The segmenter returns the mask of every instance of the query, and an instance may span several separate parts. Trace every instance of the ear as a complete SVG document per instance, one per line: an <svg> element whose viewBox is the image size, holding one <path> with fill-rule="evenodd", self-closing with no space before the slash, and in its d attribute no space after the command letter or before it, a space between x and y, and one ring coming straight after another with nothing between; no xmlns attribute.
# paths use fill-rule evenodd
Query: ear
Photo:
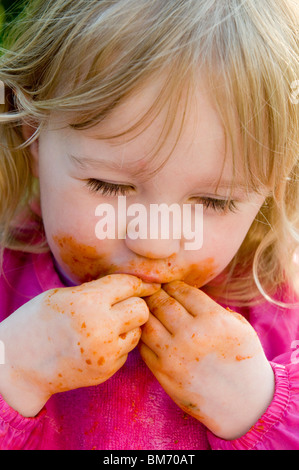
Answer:
<svg viewBox="0 0 299 470"><path fill-rule="evenodd" d="M37 177L38 179L39 175L39 139L37 139L32 143L30 144L28 148L30 149L31 157L31 168L33 176ZM23 122L22 127L22 133L25 140L26 141L30 139L36 131L36 127L33 126Z"/></svg>

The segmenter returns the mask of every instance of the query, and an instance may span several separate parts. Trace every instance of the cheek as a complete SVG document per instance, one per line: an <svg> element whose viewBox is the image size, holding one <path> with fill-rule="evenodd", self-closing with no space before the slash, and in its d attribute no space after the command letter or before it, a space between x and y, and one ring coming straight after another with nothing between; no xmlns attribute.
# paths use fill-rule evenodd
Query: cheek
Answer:
<svg viewBox="0 0 299 470"><path fill-rule="evenodd" d="M217 273L217 267L215 263L214 258L207 258L196 264L191 264L187 272L182 279L185 283L191 286L199 288L201 287L214 277Z"/></svg>
<svg viewBox="0 0 299 470"><path fill-rule="evenodd" d="M53 250L54 254L58 249L58 254L57 258L62 264L64 269L69 272L70 276L77 279L82 283L91 281L100 277L104 274L108 274L111 269L113 270L115 267L111 262L110 254L106 251L101 254L94 247L78 242L73 236L66 234L61 233L51 236L57 250Z"/></svg>
<svg viewBox="0 0 299 470"><path fill-rule="evenodd" d="M199 260L197 263L195 254L182 280L192 286L199 288L210 282L222 273L234 257L243 241L249 228L250 224L243 224L241 223L223 224L215 226L207 223L203 239L203 245L201 249L198 253Z"/></svg>

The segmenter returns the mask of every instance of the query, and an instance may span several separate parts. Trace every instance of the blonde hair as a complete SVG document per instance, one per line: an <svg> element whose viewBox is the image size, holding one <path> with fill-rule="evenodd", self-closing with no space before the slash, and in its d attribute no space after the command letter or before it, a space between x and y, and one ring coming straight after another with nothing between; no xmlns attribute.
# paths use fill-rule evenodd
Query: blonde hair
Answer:
<svg viewBox="0 0 299 470"><path fill-rule="evenodd" d="M249 189L269 188L269 195L251 227L242 245L225 271L226 281L217 290L217 296L246 306L261 300L261 294L272 302L285 306L285 302L276 301L275 296L282 286L288 285L294 301L298 292L298 272L293 261L295 251L299 245L299 210L298 105L291 99L292 85L299 75L298 30L299 17L297 0L162 0L47 0L31 0L6 35L0 63L0 79L6 84L6 103L0 119L1 146L0 171L0 230L2 247L35 252L49 249L44 237L29 240L24 230L36 222L42 234L42 220L30 210L30 203L39 193L38 183L31 173L29 145L38 137L52 110L63 113L71 119L71 126L78 130L94 126L102 120L121 102L153 75L167 72L168 80L147 114L138 124L160 111L167 102L169 107L168 118L160 137L162 141L171 128L183 88L188 82L191 96L199 73L203 72L209 84L210 95L222 119L227 143L233 150L234 163L237 158L236 124L241 132L243 165ZM28 141L24 142L21 127L24 120L37 130ZM212 286L205 286L207 293L216 293ZM19 222L24 209L28 209L26 217Z"/></svg>

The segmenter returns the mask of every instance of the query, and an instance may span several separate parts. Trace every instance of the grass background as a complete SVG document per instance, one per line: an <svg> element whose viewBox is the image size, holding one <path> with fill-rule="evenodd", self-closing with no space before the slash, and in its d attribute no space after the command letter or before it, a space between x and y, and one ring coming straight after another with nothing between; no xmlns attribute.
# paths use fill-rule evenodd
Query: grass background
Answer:
<svg viewBox="0 0 299 470"><path fill-rule="evenodd" d="M2 42L3 32L4 27L12 21L17 16L24 6L26 2L23 0L0 0L0 42Z"/></svg>

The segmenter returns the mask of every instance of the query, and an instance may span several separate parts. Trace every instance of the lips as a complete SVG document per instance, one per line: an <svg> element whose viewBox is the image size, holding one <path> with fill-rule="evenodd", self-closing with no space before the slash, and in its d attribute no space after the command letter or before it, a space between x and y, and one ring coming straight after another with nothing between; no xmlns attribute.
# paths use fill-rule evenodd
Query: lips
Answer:
<svg viewBox="0 0 299 470"><path fill-rule="evenodd" d="M113 273L116 274L127 274L135 276L148 283L157 283L159 284L166 283L170 282L174 280L178 280L179 278L178 276L176 277L170 275L164 274L165 275L161 274L160 275L156 274L139 272L135 271L126 271L120 270L122 271L117 271Z"/></svg>

